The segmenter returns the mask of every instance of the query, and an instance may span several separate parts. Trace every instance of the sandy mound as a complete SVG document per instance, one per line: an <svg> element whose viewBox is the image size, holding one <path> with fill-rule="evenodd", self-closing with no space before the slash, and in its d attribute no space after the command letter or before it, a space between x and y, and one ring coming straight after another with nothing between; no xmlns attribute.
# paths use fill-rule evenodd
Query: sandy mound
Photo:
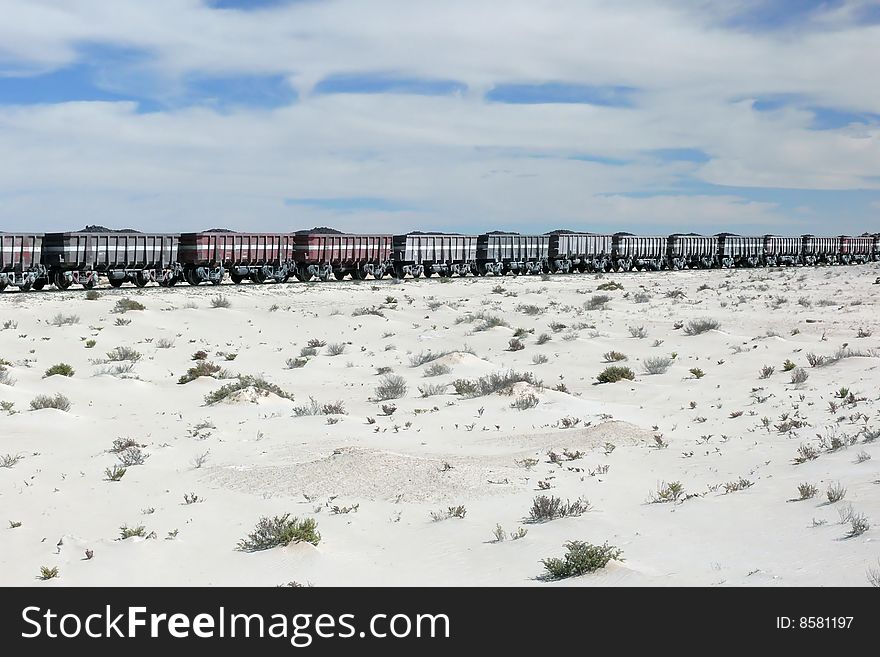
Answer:
<svg viewBox="0 0 880 657"><path fill-rule="evenodd" d="M261 467L239 467L219 468L206 473L205 482L212 485L269 497L307 495L311 497L341 496L345 498L395 500L399 496L402 501L448 500L510 492L515 482L521 479L522 473L511 460L510 466L490 466L480 459L456 459L453 469L444 470L443 458L423 458L370 449L342 448L330 455L310 462ZM508 480L508 484L491 483Z"/></svg>
<svg viewBox="0 0 880 657"><path fill-rule="evenodd" d="M287 400L269 391L255 388L251 386L234 392L230 394L218 402L218 404L234 405L255 404L277 404Z"/></svg>

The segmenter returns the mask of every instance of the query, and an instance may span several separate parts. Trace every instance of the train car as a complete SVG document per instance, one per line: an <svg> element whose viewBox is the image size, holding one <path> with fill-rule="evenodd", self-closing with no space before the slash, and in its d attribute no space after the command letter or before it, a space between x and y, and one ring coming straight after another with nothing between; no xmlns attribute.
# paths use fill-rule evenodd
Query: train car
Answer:
<svg viewBox="0 0 880 657"><path fill-rule="evenodd" d="M802 255L803 241L802 237L786 237L770 235L764 235L764 260L767 266L793 266L802 262Z"/></svg>
<svg viewBox="0 0 880 657"><path fill-rule="evenodd" d="M43 234L7 233L0 233L0 293L10 285L18 288L24 292L32 288L41 289L45 284L47 280L45 268L42 263Z"/></svg>
<svg viewBox="0 0 880 657"><path fill-rule="evenodd" d="M181 274L178 258L179 234L151 234L128 232L65 232L45 234L43 244L43 263L47 271L48 278L58 289L66 289L76 283L87 289L94 288L99 282L99 275L104 275L112 286L118 287L128 280L141 288L153 280L163 286L173 285Z"/></svg>
<svg viewBox="0 0 880 657"><path fill-rule="evenodd" d="M461 276L476 272L477 235L463 235L410 233L402 235L395 235L392 242L393 268L394 275L398 278L403 278L407 273L417 279L423 274L429 277L435 273L445 277L454 274Z"/></svg>
<svg viewBox="0 0 880 657"><path fill-rule="evenodd" d="M491 273L497 275L526 273L527 274L537 274L549 270L548 260L550 235L529 235L490 233L478 236L476 257L477 273L482 276Z"/></svg>
<svg viewBox="0 0 880 657"><path fill-rule="evenodd" d="M641 236L622 234L613 235L612 246L612 254L613 266L616 271L629 271L633 269L644 270L660 270L668 265L668 248L667 243L669 239L665 236Z"/></svg>
<svg viewBox="0 0 880 657"><path fill-rule="evenodd" d="M670 268L674 269L695 268L712 268L720 265L719 248L719 241L717 237L708 236L673 234L668 237L667 244L667 262Z"/></svg>
<svg viewBox="0 0 880 657"><path fill-rule="evenodd" d="M718 235L720 266L724 268L741 267L758 267L764 265L765 239L761 236L744 236L725 234Z"/></svg>
<svg viewBox="0 0 880 657"><path fill-rule="evenodd" d="M872 261L876 261L880 261L880 233L873 235Z"/></svg>
<svg viewBox="0 0 880 657"><path fill-rule="evenodd" d="M604 272L610 270L612 266L613 236L587 233L561 233L550 235L549 250L548 258L550 271L566 273L576 270L582 272L588 271L595 272Z"/></svg>
<svg viewBox="0 0 880 657"><path fill-rule="evenodd" d="M314 279L327 280L332 276L341 281L348 273L356 280L364 280L369 274L378 279L392 272L392 235L369 235L313 233L295 234L294 258L296 265L296 275L299 280L306 281Z"/></svg>
<svg viewBox="0 0 880 657"><path fill-rule="evenodd" d="M840 236L840 249L839 260L841 264L863 264L877 259L876 247L878 236L863 235L861 236Z"/></svg>
<svg viewBox="0 0 880 657"><path fill-rule="evenodd" d="M287 233L242 233L227 231L207 231L198 233L185 233L180 236L180 260L183 270L183 277L190 285L198 285L206 281L216 285L221 283L225 273L229 272L231 280L237 284L248 278L255 283L264 283L268 281L285 282L296 272L294 235Z"/></svg>
<svg viewBox="0 0 880 657"><path fill-rule="evenodd" d="M810 234L802 235L802 262L806 265L829 264L834 264L840 261L840 256L842 251L841 246L842 241L840 236L832 237L818 237Z"/></svg>

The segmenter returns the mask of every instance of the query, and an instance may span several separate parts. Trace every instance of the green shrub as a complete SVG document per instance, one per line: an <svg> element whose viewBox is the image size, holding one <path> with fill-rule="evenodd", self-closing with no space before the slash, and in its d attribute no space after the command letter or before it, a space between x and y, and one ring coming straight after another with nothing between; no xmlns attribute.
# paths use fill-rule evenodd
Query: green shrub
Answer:
<svg viewBox="0 0 880 657"><path fill-rule="evenodd" d="M69 411L71 404L68 398L60 392L53 396L47 395L39 395L30 402L30 406L31 410L38 410L51 408L63 411Z"/></svg>
<svg viewBox="0 0 880 657"><path fill-rule="evenodd" d="M578 576L594 572L603 568L612 560L621 561L622 550L610 545L606 542L600 546L580 541L570 541L565 544L567 551L563 558L550 558L542 560L546 573L546 579L555 580Z"/></svg>
<svg viewBox="0 0 880 657"><path fill-rule="evenodd" d="M235 381L227 384L215 391L205 396L205 403L208 405L213 405L225 399L235 392L251 387L260 392L274 394L284 399L293 400L294 398L293 394L286 392L278 386L267 381L261 377L250 375L239 375Z"/></svg>
<svg viewBox="0 0 880 657"><path fill-rule="evenodd" d="M221 367L211 362L205 361L198 361L196 365L188 369L185 375L181 376L178 381L178 384L185 384L203 376L213 377L221 371Z"/></svg>
<svg viewBox="0 0 880 657"><path fill-rule="evenodd" d="M71 365L64 363L59 363L47 369L44 375L45 378L55 375L60 375L68 377L72 377L75 372Z"/></svg>
<svg viewBox="0 0 880 657"><path fill-rule="evenodd" d="M630 380L634 380L635 376L632 370L628 367L616 366L610 366L597 375L597 379L599 383L615 383L623 379Z"/></svg>
<svg viewBox="0 0 880 657"><path fill-rule="evenodd" d="M117 301L112 311L115 313L125 313L131 311L141 311L145 310L145 306L137 301L129 298L122 298Z"/></svg>
<svg viewBox="0 0 880 657"><path fill-rule="evenodd" d="M245 538L239 541L236 549L240 551L249 552L261 551L280 546L286 546L292 543L306 542L316 546L320 543L321 536L317 531L317 522L311 518L299 519L287 513L282 516L276 516L272 518L265 516L259 520L254 531Z"/></svg>

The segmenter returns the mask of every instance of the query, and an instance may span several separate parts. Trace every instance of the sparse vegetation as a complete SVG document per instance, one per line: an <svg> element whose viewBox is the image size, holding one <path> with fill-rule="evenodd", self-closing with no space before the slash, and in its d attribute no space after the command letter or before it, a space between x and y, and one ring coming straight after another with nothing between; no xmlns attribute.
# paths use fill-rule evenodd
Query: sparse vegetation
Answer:
<svg viewBox="0 0 880 657"><path fill-rule="evenodd" d="M506 370L493 373L474 380L459 379L452 382L455 392L463 397L470 398L484 396L511 389L515 383L524 382L536 386L541 386L540 382L529 372L520 373L513 370Z"/></svg>
<svg viewBox="0 0 880 657"><path fill-rule="evenodd" d="M68 398L60 392L53 395L39 395L29 402L31 410L52 409L60 410L66 412L70 410L71 404Z"/></svg>
<svg viewBox="0 0 880 657"><path fill-rule="evenodd" d="M222 368L220 366L208 361L198 361L196 365L188 369L186 373L179 378L178 384L186 384L200 377L211 377L218 378Z"/></svg>
<svg viewBox="0 0 880 657"><path fill-rule="evenodd" d="M584 303L584 309L588 311L599 310L604 310L611 299L609 295L594 295Z"/></svg>
<svg viewBox="0 0 880 657"><path fill-rule="evenodd" d="M708 318L690 320L684 328L685 334L690 336L697 335L713 330L718 330L720 327L720 323L716 320Z"/></svg>
<svg viewBox="0 0 880 657"><path fill-rule="evenodd" d="M663 482L657 486L656 491L652 492L649 501L652 503L671 503L678 502L684 494L684 489L682 484L678 481L668 483Z"/></svg>
<svg viewBox="0 0 880 657"><path fill-rule="evenodd" d="M394 399L398 399L404 397L407 391L407 387L406 380L400 375L389 374L384 376L376 388L374 395L375 401L384 401Z"/></svg>
<svg viewBox="0 0 880 657"><path fill-rule="evenodd" d="M628 367L616 366L610 366L597 375L597 379L599 383L615 383L622 380L634 380L635 376L632 370Z"/></svg>
<svg viewBox="0 0 880 657"><path fill-rule="evenodd" d="M254 388L258 393L274 394L284 399L293 400L293 395L285 391L278 386L267 381L260 376L246 375L239 375L236 380L223 386L205 397L205 403L208 405L213 405L225 399L236 392L249 388Z"/></svg>
<svg viewBox="0 0 880 657"><path fill-rule="evenodd" d="M54 316L50 322L52 325L57 327L70 325L74 325L79 324L80 320L79 316L73 314L67 315L59 313Z"/></svg>
<svg viewBox="0 0 880 657"><path fill-rule="evenodd" d="M579 516L591 509L591 505L587 499L582 497L572 502L567 500L564 502L559 498L555 496L540 495L534 498L528 517L525 521L532 524L544 522L566 517L574 517Z"/></svg>
<svg viewBox="0 0 880 657"><path fill-rule="evenodd" d="M55 375L59 375L68 377L72 377L75 373L74 369L71 365L64 363L59 363L48 368L44 374L44 378L46 378Z"/></svg>
<svg viewBox="0 0 880 657"><path fill-rule="evenodd" d="M282 516L275 516L271 518L265 516L260 518L253 532L239 542L236 549L245 552L253 552L271 549L275 547L286 546L292 543L306 542L316 546L319 544L321 537L317 530L317 522L311 518L306 518L301 520L287 513Z"/></svg>
<svg viewBox="0 0 880 657"><path fill-rule="evenodd" d="M122 298L117 301L111 312L122 314L131 311L141 311L145 310L145 306L138 301L128 298Z"/></svg>
<svg viewBox="0 0 880 657"><path fill-rule="evenodd" d="M564 545L567 551L564 557L543 559L542 563L546 571L545 578L549 580L556 580L579 576L595 572L604 568L612 560L622 561L622 550L610 545L606 542L599 546L581 541L569 541Z"/></svg>
<svg viewBox="0 0 880 657"><path fill-rule="evenodd" d="M652 375L662 374L666 372L672 364L673 360L671 358L659 356L646 358L642 363L645 373Z"/></svg>
<svg viewBox="0 0 880 657"><path fill-rule="evenodd" d="M794 385L800 385L804 383L809 378L809 374L802 368L795 368L791 373L790 383Z"/></svg>
<svg viewBox="0 0 880 657"><path fill-rule="evenodd" d="M334 356L338 356L344 353L346 347L346 343L332 343L327 345L326 351L326 355L333 357Z"/></svg>
<svg viewBox="0 0 880 657"><path fill-rule="evenodd" d="M835 503L843 499L847 492L845 487L839 482L830 485L826 491L827 500L830 504Z"/></svg>
<svg viewBox="0 0 880 657"><path fill-rule="evenodd" d="M802 501L814 498L818 493L818 488L813 484L804 482L798 485L798 500Z"/></svg>
<svg viewBox="0 0 880 657"><path fill-rule="evenodd" d="M223 295L218 295L211 298L210 302L211 308L228 308L231 306L231 302Z"/></svg>

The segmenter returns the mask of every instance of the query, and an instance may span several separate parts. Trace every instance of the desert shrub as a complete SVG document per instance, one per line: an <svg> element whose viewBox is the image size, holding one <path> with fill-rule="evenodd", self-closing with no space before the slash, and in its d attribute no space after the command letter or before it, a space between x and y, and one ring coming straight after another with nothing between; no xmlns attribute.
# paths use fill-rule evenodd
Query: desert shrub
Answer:
<svg viewBox="0 0 880 657"><path fill-rule="evenodd" d="M849 520L851 527L849 531L846 535L847 538L853 538L867 532L870 528L870 524L866 515L859 513L852 513L849 518Z"/></svg>
<svg viewBox="0 0 880 657"><path fill-rule="evenodd" d="M632 295L632 299L634 303L638 304L642 304L650 302L651 297L648 293L643 291L639 291Z"/></svg>
<svg viewBox="0 0 880 657"><path fill-rule="evenodd" d="M798 449L796 457L794 459L794 463L799 465L811 460L815 460L819 455L817 450L813 446L806 444L801 444Z"/></svg>
<svg viewBox="0 0 880 657"><path fill-rule="evenodd" d="M613 281L608 281L597 286L597 290L602 291L612 291L625 289L623 285Z"/></svg>
<svg viewBox="0 0 880 657"><path fill-rule="evenodd" d="M345 352L346 344L344 343L332 343L327 345L326 355L331 356L336 356L340 355Z"/></svg>
<svg viewBox="0 0 880 657"><path fill-rule="evenodd" d="M511 407L519 410L527 410L536 407L539 403L539 399L535 394L528 392L519 395L511 405Z"/></svg>
<svg viewBox="0 0 880 657"><path fill-rule="evenodd" d="M659 356L657 357L650 357L645 359L642 364L645 372L651 375L662 374L666 372L673 362L671 358Z"/></svg>
<svg viewBox="0 0 880 657"><path fill-rule="evenodd" d="M609 295L593 295L589 300L584 303L584 309L588 311L605 309L606 306L610 299Z"/></svg>
<svg viewBox="0 0 880 657"><path fill-rule="evenodd" d="M129 298L122 298L117 301L111 312L118 313L125 313L131 311L141 311L145 310L145 306L137 301Z"/></svg>
<svg viewBox="0 0 880 657"><path fill-rule="evenodd" d="M40 566L40 574L38 577L38 579L45 581L59 577L59 567L54 567Z"/></svg>
<svg viewBox="0 0 880 657"><path fill-rule="evenodd" d="M120 536L119 540L125 540L134 537L146 537L146 531L145 526L141 525L130 527L126 525L120 526Z"/></svg>
<svg viewBox="0 0 880 657"><path fill-rule="evenodd" d="M63 411L69 411L71 404L68 398L60 392L52 396L48 395L39 395L29 402L31 410L38 410L51 408Z"/></svg>
<svg viewBox="0 0 880 657"><path fill-rule="evenodd" d="M232 305L229 300L221 294L219 294L215 297L211 297L211 308L228 308Z"/></svg>
<svg viewBox="0 0 880 657"><path fill-rule="evenodd" d="M615 383L623 379L630 380L634 380L635 376L632 370L628 367L616 366L610 366L597 375L597 379L599 383Z"/></svg>
<svg viewBox="0 0 880 657"><path fill-rule="evenodd" d="M549 334L545 333L541 333L536 339L536 344L541 345L545 344L551 340L551 336Z"/></svg>
<svg viewBox="0 0 880 657"><path fill-rule="evenodd" d="M549 357L544 354L535 354L532 358L533 364L544 364L549 362Z"/></svg>
<svg viewBox="0 0 880 657"><path fill-rule="evenodd" d="M355 317L370 315L381 317L385 317L382 311L378 307L372 306L374 307L363 307L357 308L352 312L352 316Z"/></svg>
<svg viewBox="0 0 880 657"><path fill-rule="evenodd" d="M506 370L492 373L474 380L458 379L452 383L456 393L466 397L475 397L484 396L511 388L515 383L524 382L538 386L542 385L536 379L532 373L526 372L520 373L513 370Z"/></svg>
<svg viewBox="0 0 880 657"><path fill-rule="evenodd" d="M45 378L55 375L59 375L63 376L72 377L75 372L73 367L65 363L61 363L54 365L47 369L44 375Z"/></svg>
<svg viewBox="0 0 880 657"><path fill-rule="evenodd" d="M5 468L11 468L23 459L22 455L5 454L0 456L0 467Z"/></svg>
<svg viewBox="0 0 880 657"><path fill-rule="evenodd" d="M562 331L567 328L567 325L563 323L557 321L553 321L548 325L554 333L558 333Z"/></svg>
<svg viewBox="0 0 880 657"><path fill-rule="evenodd" d="M426 367L423 373L424 377L433 377L448 374L451 372L451 368L444 364L437 363L433 363Z"/></svg>
<svg viewBox="0 0 880 657"><path fill-rule="evenodd" d="M118 438L113 441L112 447L107 451L111 453L118 454L123 451L130 448L139 446L136 440L131 438Z"/></svg>
<svg viewBox="0 0 880 657"><path fill-rule="evenodd" d="M543 559L542 563L546 571L546 579L555 580L579 576L597 571L603 568L612 560L621 560L622 550L606 543L600 546L580 541L570 541L565 544L567 551L563 558L553 558Z"/></svg>
<svg viewBox="0 0 880 657"><path fill-rule="evenodd" d="M761 379L767 379L771 377L775 370L773 366L764 365L761 370L759 377Z"/></svg>
<svg viewBox="0 0 880 657"><path fill-rule="evenodd" d="M467 512L466 507L462 505L451 506L444 510L435 511L430 513L431 519L435 522L437 522L451 518L465 519Z"/></svg>
<svg viewBox="0 0 880 657"><path fill-rule="evenodd" d="M798 493L799 495L798 500L806 500L811 499L818 494L818 489L815 485L808 483L802 483L798 485Z"/></svg>
<svg viewBox="0 0 880 657"><path fill-rule="evenodd" d="M185 384L203 376L210 377L214 377L221 371L221 367L211 362L205 361L199 361L195 366L188 369L186 373L179 378L178 384Z"/></svg>
<svg viewBox="0 0 880 657"><path fill-rule="evenodd" d="M688 335L698 335L712 330L716 330L720 328L720 324L717 320L706 318L702 319L691 320L684 328L685 333Z"/></svg>
<svg viewBox="0 0 880 657"><path fill-rule="evenodd" d="M206 360L209 354L204 350L198 350L191 356L191 360L197 361L200 360Z"/></svg>
<svg viewBox="0 0 880 657"><path fill-rule="evenodd" d="M791 376L790 380L792 384L797 385L803 384L809 378L809 374L802 368L796 368L791 372Z"/></svg>
<svg viewBox="0 0 880 657"><path fill-rule="evenodd" d="M124 468L126 468L138 465L143 465L150 454L145 453L139 446L130 446L117 453L117 457Z"/></svg>
<svg viewBox="0 0 880 657"><path fill-rule="evenodd" d="M213 405L225 399L237 391L252 387L259 392L271 393L285 399L293 400L293 395L285 391L278 386L267 381L261 377L250 375L239 375L236 380L223 386L217 390L205 396L205 403L208 405Z"/></svg>
<svg viewBox="0 0 880 657"><path fill-rule="evenodd" d="M253 552L265 550L280 546L286 546L292 543L306 542L316 546L320 543L321 536L317 531L317 522L311 518L299 519L287 513L282 516L275 516L271 518L267 516L261 517L254 530L245 538L240 540L236 549L245 552Z"/></svg>
<svg viewBox="0 0 880 657"><path fill-rule="evenodd" d="M79 315L65 315L61 313L57 313L52 319L50 323L53 325L58 327L68 325L72 325L79 324L80 320Z"/></svg>
<svg viewBox="0 0 880 657"><path fill-rule="evenodd" d="M106 353L106 360L110 362L129 361L135 362L141 359L141 354L134 349L126 346L119 346Z"/></svg>
<svg viewBox="0 0 880 657"><path fill-rule="evenodd" d="M643 327L628 327L628 331L633 338L641 339L646 338L648 334L647 330Z"/></svg>
<svg viewBox="0 0 880 657"><path fill-rule="evenodd" d="M736 481L727 482L723 485L725 489L725 493L729 493L744 490L753 486L753 482L740 476Z"/></svg>
<svg viewBox="0 0 880 657"><path fill-rule="evenodd" d="M677 502L684 494L684 488L680 482L677 481L668 483L664 482L658 485L657 490L652 493L649 499L650 503L664 503Z"/></svg>
<svg viewBox="0 0 880 657"><path fill-rule="evenodd" d="M619 351L612 350L604 353L603 356L604 362L617 362L629 360L627 356Z"/></svg>
<svg viewBox="0 0 880 657"><path fill-rule="evenodd" d="M122 467L118 465L114 465L111 467L105 469L104 473L106 481L116 482L120 481L127 471L125 467Z"/></svg>
<svg viewBox="0 0 880 657"><path fill-rule="evenodd" d="M407 385L405 380L402 376L390 374L384 376L376 388L374 398L377 401L384 401L392 399L398 399L404 397L407 391Z"/></svg>
<svg viewBox="0 0 880 657"><path fill-rule="evenodd" d="M516 311L532 316L538 315L543 313L544 309L538 306L534 305L529 305L521 304L516 307Z"/></svg>
<svg viewBox="0 0 880 657"><path fill-rule="evenodd" d="M515 337L510 339L507 351L511 351L512 352L516 351L523 350L525 347L524 343L518 338Z"/></svg>
<svg viewBox="0 0 880 657"><path fill-rule="evenodd" d="M444 394L447 388L447 384L425 384L417 388L423 398L429 397L431 396Z"/></svg>
<svg viewBox="0 0 880 657"><path fill-rule="evenodd" d="M840 482L832 484L831 483L825 493L829 503L835 503L841 500L845 497L847 490Z"/></svg>
<svg viewBox="0 0 880 657"><path fill-rule="evenodd" d="M90 290L86 291L85 296L86 300L90 300L91 301L96 300L100 298L100 294L98 291L94 290Z"/></svg>
<svg viewBox="0 0 880 657"><path fill-rule="evenodd" d="M796 368L796 364L789 359L785 359L787 360L783 363L783 371L788 372L793 370Z"/></svg>
<svg viewBox="0 0 880 657"><path fill-rule="evenodd" d="M95 339L89 339L85 341L85 348L93 348L97 343Z"/></svg>
<svg viewBox="0 0 880 657"><path fill-rule="evenodd" d="M531 523L537 523L544 522L566 517L574 517L579 516L590 510L591 506L590 502L583 497L571 502L567 500L564 502L559 498L555 496L540 495L535 497L526 522Z"/></svg>
<svg viewBox="0 0 880 657"><path fill-rule="evenodd" d="M315 348L315 349L323 347L326 345L326 341L320 339L312 338L307 343L308 347Z"/></svg>
<svg viewBox="0 0 880 657"><path fill-rule="evenodd" d="M452 350L446 350L438 352L428 351L417 354L410 357L410 363L411 367L417 367L436 360L440 358L451 354L462 353L474 354L473 349L465 345L461 348Z"/></svg>
<svg viewBox="0 0 880 657"><path fill-rule="evenodd" d="M689 371L694 377L696 379L701 379L705 374L703 370L695 367L696 368L690 368Z"/></svg>
<svg viewBox="0 0 880 657"><path fill-rule="evenodd" d="M295 369L304 367L307 363L309 359L303 358L288 358L286 361L286 365L288 369Z"/></svg>
<svg viewBox="0 0 880 657"><path fill-rule="evenodd" d="M474 331L477 332L488 330L497 327L508 327L509 323L502 318L495 315L488 314L482 311L477 313L467 312L464 316L457 318L456 323L464 323L475 324Z"/></svg>
<svg viewBox="0 0 880 657"><path fill-rule="evenodd" d="M173 347L175 343L174 338L160 338L154 343L158 349L168 349Z"/></svg>

